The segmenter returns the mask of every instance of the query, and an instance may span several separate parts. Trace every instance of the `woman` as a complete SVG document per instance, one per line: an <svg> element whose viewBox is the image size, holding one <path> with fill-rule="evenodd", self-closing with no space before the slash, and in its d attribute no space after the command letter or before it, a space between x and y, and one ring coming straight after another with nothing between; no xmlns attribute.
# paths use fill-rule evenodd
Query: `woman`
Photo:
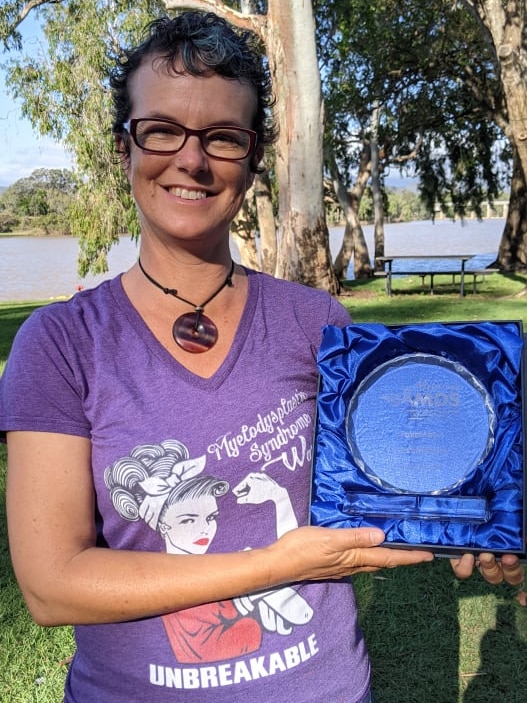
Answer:
<svg viewBox="0 0 527 703"><path fill-rule="evenodd" d="M369 663L357 616L349 574L431 560L431 553L381 548L383 533L376 529L337 530L309 527L310 460L317 379L316 355L324 324L348 324L346 309L325 293L259 274L232 263L228 230L252 182L265 148L274 138L268 75L250 36L238 33L214 15L189 12L153 23L144 43L130 53L112 75L116 144L137 205L141 227L140 259L125 275L35 312L18 334L1 384L0 427L9 434L8 518L13 564L30 612L41 625L75 624L77 650L68 674L65 699L69 703L250 701L360 703L370 700ZM212 604L217 616L228 603L227 616L250 622L250 645L206 653L202 608ZM230 488L221 498L221 508L187 501L184 513L165 507L165 493L204 471ZM182 550L190 525L203 518L215 521L212 533L192 539L193 549ZM136 471L130 496L120 496L117 476ZM200 652L188 653L191 633L199 632ZM184 629L186 655L173 643Z"/></svg>

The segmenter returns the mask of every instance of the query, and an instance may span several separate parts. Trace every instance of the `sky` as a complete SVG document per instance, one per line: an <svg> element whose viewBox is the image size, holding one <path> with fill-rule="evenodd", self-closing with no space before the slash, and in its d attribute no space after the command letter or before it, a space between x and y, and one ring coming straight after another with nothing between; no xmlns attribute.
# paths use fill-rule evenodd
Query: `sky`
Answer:
<svg viewBox="0 0 527 703"><path fill-rule="evenodd" d="M4 82L5 72L2 65L9 57L6 53L0 53L0 187L10 185L19 179L27 177L35 170L39 168L55 169L70 168L71 160L61 145L48 138L40 137L33 129L30 122L22 117L20 104L8 96ZM30 14L20 28L23 36L24 46L24 51L38 53L41 37L37 23Z"/></svg>

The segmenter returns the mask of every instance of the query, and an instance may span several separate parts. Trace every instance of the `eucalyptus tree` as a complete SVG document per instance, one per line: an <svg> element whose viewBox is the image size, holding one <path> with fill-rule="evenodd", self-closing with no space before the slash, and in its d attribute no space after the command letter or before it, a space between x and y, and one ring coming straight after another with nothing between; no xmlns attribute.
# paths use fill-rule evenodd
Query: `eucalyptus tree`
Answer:
<svg viewBox="0 0 527 703"><path fill-rule="evenodd" d="M509 141L513 152L513 170L511 184L511 195L506 226L500 243L498 263L505 269L527 268L527 26L526 22L527 4L525 0L462 0L463 4L473 13L482 35L492 47L494 52L496 69L499 75L501 95L501 109L496 111L495 118Z"/></svg>
<svg viewBox="0 0 527 703"><path fill-rule="evenodd" d="M462 0L464 6L469 9L478 22L483 36L492 43L498 65L502 90L507 113L507 123L504 128L508 137L514 145L522 170L527 174L527 45L526 4L525 0Z"/></svg>
<svg viewBox="0 0 527 703"><path fill-rule="evenodd" d="M111 115L108 81L110 67L121 54L123 46L138 39L145 24L165 9L163 3L155 0L123 0L117 3L112 0L18 0L4 3L0 10L0 27L5 46L18 48L21 52L8 63L8 86L13 96L21 101L23 113L38 132L63 142L73 157L79 181L71 216L71 232L80 239L79 274L84 275L89 271L98 272L106 270L106 254L122 232L137 233L137 221L125 177L117 164L111 132ZM30 12L36 13L46 44L39 54L25 52L19 28Z"/></svg>
<svg viewBox="0 0 527 703"><path fill-rule="evenodd" d="M0 25L4 41L17 41L17 25L29 11L38 10L48 45L47 55L39 58L25 57L12 62L9 84L14 95L22 100L24 112L40 132L63 140L74 156L81 181L73 228L82 243L81 271L97 270L104 265L105 254L121 230L133 230L136 225L123 177L112 161L113 148L109 127L109 103L107 79L110 64L120 55L121 47L136 39L139 29L155 14L185 7L217 11L239 27L253 30L264 44L276 88L276 105L281 131L274 159L274 169L278 186L277 276L336 292L338 285L331 262L323 196L321 95L311 3L300 0L270 0L256 3L259 13L247 14L234 10L231 3L208 0L167 1L141 0L116 2L108 0L15 0L3 4Z"/></svg>
<svg viewBox="0 0 527 703"><path fill-rule="evenodd" d="M469 209L478 212L482 202L495 197L507 176L507 145L495 114L501 114L502 102L499 77L491 48L471 16L462 6L453 7L451 2L414 0L377 2L325 0L316 5L320 56L323 67L326 111L328 120L326 133L343 176L358 194L371 166L372 117L375 106L380 108L377 136L380 146L381 179L391 168L409 169L417 178L421 195L431 213L437 204L463 216Z"/></svg>

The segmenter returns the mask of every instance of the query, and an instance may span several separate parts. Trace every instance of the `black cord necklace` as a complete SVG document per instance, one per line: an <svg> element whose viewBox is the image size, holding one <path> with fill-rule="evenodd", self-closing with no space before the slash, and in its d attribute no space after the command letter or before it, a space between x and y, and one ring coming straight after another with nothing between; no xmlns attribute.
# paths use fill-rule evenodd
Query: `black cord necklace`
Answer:
<svg viewBox="0 0 527 703"><path fill-rule="evenodd" d="M194 312L181 315L174 321L172 332L175 343L187 352L198 353L206 351L213 347L218 337L218 331L216 326L210 318L203 314L205 306L209 303L227 286L232 287L232 277L235 265L233 260L228 275L220 287L202 304L198 305L178 295L177 290L164 287L145 271L139 257L138 264L140 269L146 278L166 295L170 295L190 305L195 308Z"/></svg>

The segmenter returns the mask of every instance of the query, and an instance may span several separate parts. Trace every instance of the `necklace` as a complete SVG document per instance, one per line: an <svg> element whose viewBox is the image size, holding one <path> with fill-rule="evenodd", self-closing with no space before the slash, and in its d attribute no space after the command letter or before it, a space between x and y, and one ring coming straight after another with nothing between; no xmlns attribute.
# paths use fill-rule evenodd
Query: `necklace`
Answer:
<svg viewBox="0 0 527 703"><path fill-rule="evenodd" d="M177 291L163 286L146 272L139 258L138 263L139 267L146 278L166 295L170 295L196 308L193 313L186 313L178 317L173 324L172 333L175 343L186 351L193 353L199 353L207 351L213 347L218 337L218 329L212 320L204 314L205 306L209 303L227 286L232 287L232 277L235 265L233 260L228 275L220 287L202 304L198 305L180 296Z"/></svg>

